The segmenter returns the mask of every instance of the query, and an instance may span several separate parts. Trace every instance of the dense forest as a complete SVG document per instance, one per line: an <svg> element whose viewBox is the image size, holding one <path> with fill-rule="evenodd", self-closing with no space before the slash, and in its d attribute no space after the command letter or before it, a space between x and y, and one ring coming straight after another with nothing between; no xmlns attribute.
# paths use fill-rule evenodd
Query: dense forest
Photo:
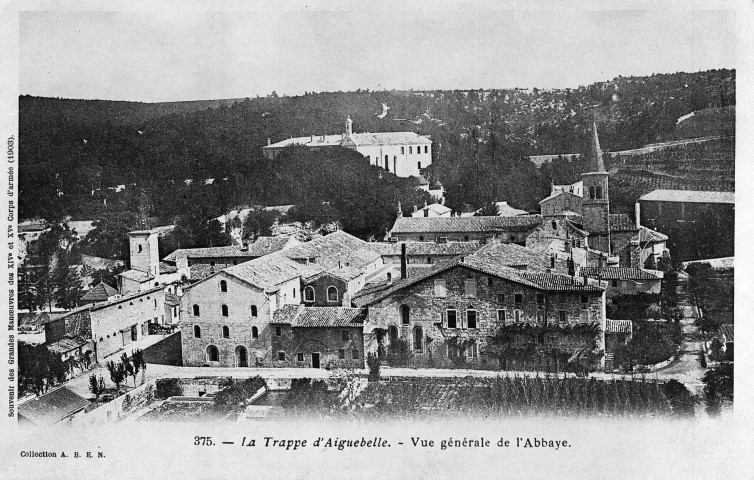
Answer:
<svg viewBox="0 0 754 480"><path fill-rule="evenodd" d="M65 218L101 220L133 213L146 204L150 214L171 223L202 222L241 204L283 204L330 205L326 216L335 216L346 229L365 238L382 233L392 222L397 202L420 203L425 199L412 190L409 181L375 169L354 152L315 153L295 148L273 161L263 159L261 149L269 137L274 142L292 136L340 133L347 115L354 119L354 131L415 131L433 138L433 164L424 171L428 179L441 181L447 190L447 204L456 210L467 204L480 207L498 199L529 211L538 211L538 201L549 193L549 184L576 181L583 168L579 160L562 159L538 169L526 159L527 155L588 152L591 123L597 121L603 149L620 150L677 138L676 119L698 109L735 105L735 70L713 70L703 72L624 77L566 90L525 89L446 91L371 91L312 93L288 98L272 94L264 98L155 104L42 98L26 96L20 97L21 218L41 217L53 222Z"/></svg>

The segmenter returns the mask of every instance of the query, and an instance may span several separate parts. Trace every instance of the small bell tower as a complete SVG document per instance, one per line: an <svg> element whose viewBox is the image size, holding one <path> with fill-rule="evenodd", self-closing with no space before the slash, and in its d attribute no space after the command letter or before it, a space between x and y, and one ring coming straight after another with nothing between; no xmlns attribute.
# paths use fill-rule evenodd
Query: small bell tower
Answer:
<svg viewBox="0 0 754 480"><path fill-rule="evenodd" d="M595 122L593 124L592 142L587 171L582 175L583 183L583 227L590 235L590 243L594 242L592 247L608 253L610 248L609 233L609 205L608 174L605 169L602 152L600 146Z"/></svg>
<svg viewBox="0 0 754 480"><path fill-rule="evenodd" d="M350 118L350 116L348 116L345 123L346 129L345 133L347 137L348 136L352 135L352 126L353 122Z"/></svg>

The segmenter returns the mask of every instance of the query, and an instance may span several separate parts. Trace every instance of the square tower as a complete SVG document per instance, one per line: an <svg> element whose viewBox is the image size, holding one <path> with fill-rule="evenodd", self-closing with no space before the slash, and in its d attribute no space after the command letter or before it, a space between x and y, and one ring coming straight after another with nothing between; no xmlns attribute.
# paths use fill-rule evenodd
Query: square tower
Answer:
<svg viewBox="0 0 754 480"><path fill-rule="evenodd" d="M159 260L158 239L159 235L157 230L144 230L129 232L130 256L130 268L144 272L152 276L157 276L159 273Z"/></svg>

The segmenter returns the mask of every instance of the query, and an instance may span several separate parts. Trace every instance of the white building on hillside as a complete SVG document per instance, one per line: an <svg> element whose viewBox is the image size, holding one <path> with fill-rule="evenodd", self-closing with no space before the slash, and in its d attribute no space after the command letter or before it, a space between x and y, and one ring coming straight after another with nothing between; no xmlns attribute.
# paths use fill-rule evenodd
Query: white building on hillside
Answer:
<svg viewBox="0 0 754 480"><path fill-rule="evenodd" d="M262 148L265 158L274 159L283 148L295 145L304 146L313 150L322 148L339 146L352 149L367 157L371 164L385 169L401 177L420 176L420 170L432 164L432 141L427 137L411 132L352 133L352 121L349 117L346 121L345 133L334 135L314 135L303 137L290 138L273 144L268 141L268 145Z"/></svg>

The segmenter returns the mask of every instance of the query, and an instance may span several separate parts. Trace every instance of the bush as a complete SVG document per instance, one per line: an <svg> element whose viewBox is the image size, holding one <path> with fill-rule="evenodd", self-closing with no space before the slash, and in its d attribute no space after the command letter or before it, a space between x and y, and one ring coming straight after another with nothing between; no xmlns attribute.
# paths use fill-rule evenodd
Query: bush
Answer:
<svg viewBox="0 0 754 480"><path fill-rule="evenodd" d="M380 377L380 359L374 353L369 353L367 357L367 364L369 368L369 382L375 382L379 381Z"/></svg>
<svg viewBox="0 0 754 480"><path fill-rule="evenodd" d="M221 390L214 396L214 407L215 411L225 414L241 410L247 401L261 388L266 386L266 381L259 376L255 376L239 382L234 382L232 385Z"/></svg>
<svg viewBox="0 0 754 480"><path fill-rule="evenodd" d="M181 396L183 393L181 385L180 387L179 379L175 378L162 378L156 380L156 388L155 397L159 399L166 399L173 396Z"/></svg>

